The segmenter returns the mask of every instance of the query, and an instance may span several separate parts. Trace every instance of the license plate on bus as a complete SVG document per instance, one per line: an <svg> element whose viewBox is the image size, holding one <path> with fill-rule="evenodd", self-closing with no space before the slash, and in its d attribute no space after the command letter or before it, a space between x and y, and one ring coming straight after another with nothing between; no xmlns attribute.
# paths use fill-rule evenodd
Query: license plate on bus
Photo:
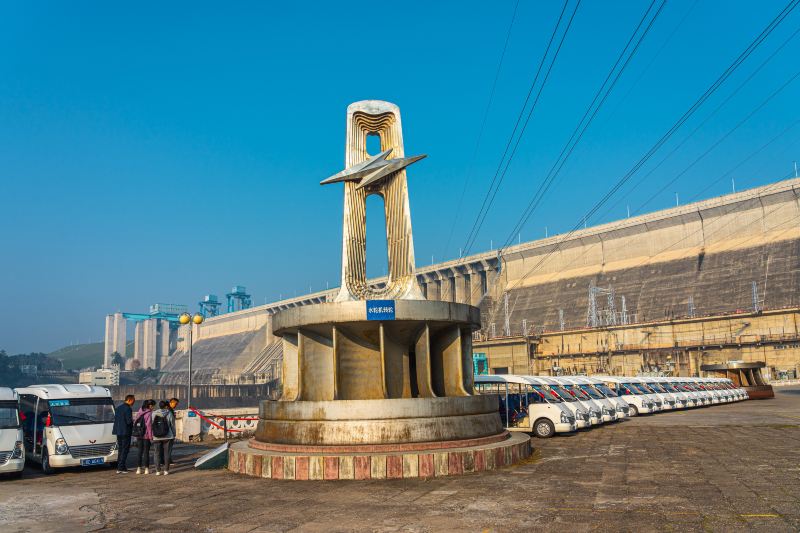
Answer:
<svg viewBox="0 0 800 533"><path fill-rule="evenodd" d="M95 458L81 459L81 466L89 466L100 465L104 464L104 458L100 457L102 458Z"/></svg>

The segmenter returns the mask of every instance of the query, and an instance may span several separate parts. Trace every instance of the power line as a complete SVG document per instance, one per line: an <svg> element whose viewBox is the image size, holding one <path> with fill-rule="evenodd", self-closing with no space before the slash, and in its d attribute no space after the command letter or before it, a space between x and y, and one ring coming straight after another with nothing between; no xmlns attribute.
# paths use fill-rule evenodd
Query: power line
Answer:
<svg viewBox="0 0 800 533"><path fill-rule="evenodd" d="M649 171L640 177L634 185L627 191L599 217L602 218L619 206L619 204L632 194L642 183L657 170L699 131L712 118L732 99L738 94L740 90L756 76L784 47L800 33L800 27L779 46L733 91L696 127L692 131Z"/></svg>
<svg viewBox="0 0 800 533"><path fill-rule="evenodd" d="M639 48L666 4L666 0L663 0L655 13L652 17L633 48L628 52L633 42L649 15L655 4L655 0L653 0L643 15L600 87L556 159L545 178L542 182L501 248L505 248L513 241L514 235L518 234L537 207L580 141ZM623 62L626 53L629 54ZM617 70L621 62L622 66Z"/></svg>
<svg viewBox="0 0 800 533"><path fill-rule="evenodd" d="M800 119L798 119L778 135L749 155L725 173L720 176L715 182L721 181L740 166L745 163L791 129L800 123ZM766 186L762 191L762 195L774 187L777 187L780 183L793 175L793 171L779 178L775 183ZM582 259L590 252L588 248L582 253L563 266L567 267ZM674 243L649 256L651 258L665 251L677 243ZM686 237L692 236L704 230L702 228L690 233ZM722 215L729 214L735 207L733 206ZM543 282L546 283L554 278L555 274ZM696 200L697 195L688 201L692 202Z"/></svg>
<svg viewBox="0 0 800 533"><path fill-rule="evenodd" d="M605 122L608 122L617 112L621 104L626 101L633 91L648 72L660 55L669 44L678 32L694 10L700 0L695 0L669 35L664 41L645 67L630 86L624 96L617 102L615 106L608 114Z"/></svg>
<svg viewBox="0 0 800 533"><path fill-rule="evenodd" d="M493 101L497 84L502 67L519 6L519 0L517 0L514 7L502 50L491 88L487 105L484 111L482 120L474 149L467 170L467 174L456 209L456 219L451 227L446 243L442 252L442 257L446 257L448 249L456 227L459 221L461 209L466 191L472 174L472 169L474 165L481 143L486 124Z"/></svg>
<svg viewBox="0 0 800 533"><path fill-rule="evenodd" d="M767 142L743 159L739 161L736 165L713 181L689 200L689 202L692 202L706 192L713 186L729 176L736 170L746 163L766 148L799 124L800 124L800 119L796 120Z"/></svg>
<svg viewBox="0 0 800 533"><path fill-rule="evenodd" d="M716 234L725 229L735 222L740 222L736 219L731 220L718 226L710 232L703 226L694 231L687 233L677 240L660 249L656 252L651 254L639 263L617 271L616 275L623 273L642 266L663 253L668 251L684 241L702 232L706 239ZM558 273L554 273L548 279L541 281L542 284L550 282L554 278L567 267L568 267L584 257L590 251L587 248L582 254L574 258L564 266ZM777 181L764 188L761 192L761 196L781 184L781 182L788 178L793 173L789 173L782 177ZM758 224L768 216L783 208L779 206L769 212L763 213L754 220L748 223L748 225ZM735 203L730 205L726 211L716 218L721 218L733 212L738 207ZM763 237L760 235L754 235L748 239L737 243L740 245L754 239ZM796 219L800 218L799 214L791 219L784 222L775 227L792 222ZM726 251L726 249L721 249L715 253L720 253ZM520 281L529 275L527 273Z"/></svg>
<svg viewBox="0 0 800 533"><path fill-rule="evenodd" d="M689 165L649 198L633 212L635 214L639 213L643 208L666 190L666 188L672 185L712 151L729 137L753 116L770 102L776 96L800 75L800 71L798 71L764 100L746 116L694 160Z"/></svg>
<svg viewBox="0 0 800 533"><path fill-rule="evenodd" d="M661 137L648 151L589 211L553 248L553 249L516 282L512 289L516 286L536 269L548 257L560 249L561 244L580 228L581 222L590 218L630 179L708 99L774 30L796 7L800 0L791 0L784 8L740 54L725 70L717 79Z"/></svg>
<svg viewBox="0 0 800 533"><path fill-rule="evenodd" d="M470 249L473 244L498 191L526 128L534 111L567 35L580 5L581 0L577 2L562 34L560 40L551 60L533 103L530 108L511 154L501 175L500 171L526 107L558 30L569 0L565 3L538 68L533 82L529 90L528 95L518 117L513 131L508 141L504 152L489 188L464 246L464 255L468 255Z"/></svg>

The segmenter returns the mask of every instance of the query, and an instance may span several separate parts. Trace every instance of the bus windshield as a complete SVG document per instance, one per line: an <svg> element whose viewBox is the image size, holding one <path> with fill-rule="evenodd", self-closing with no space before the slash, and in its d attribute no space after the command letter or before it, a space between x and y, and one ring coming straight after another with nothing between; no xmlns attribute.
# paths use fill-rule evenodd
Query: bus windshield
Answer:
<svg viewBox="0 0 800 533"><path fill-rule="evenodd" d="M106 423L114 423L114 406L111 398L78 398L76 399L67 399L49 400L49 407L53 425L60 426Z"/></svg>
<svg viewBox="0 0 800 533"><path fill-rule="evenodd" d="M549 391L545 391L542 386L538 385L533 385L532 387L536 393L537 393L549 403L558 403L562 402L561 398L554 394Z"/></svg>
<svg viewBox="0 0 800 533"><path fill-rule="evenodd" d="M611 389L607 386L603 384L599 384L594 386L607 397L611 398L613 397L617 397L617 394Z"/></svg>
<svg viewBox="0 0 800 533"><path fill-rule="evenodd" d="M555 391L564 401L571 402L577 401L574 395L569 392L564 388L560 386L551 386L551 390Z"/></svg>
<svg viewBox="0 0 800 533"><path fill-rule="evenodd" d="M597 390L590 385L582 384L584 385L580 385L581 390L587 394L594 399L601 399L604 397Z"/></svg>
<svg viewBox="0 0 800 533"><path fill-rule="evenodd" d="M583 401L589 400L591 399L589 395L579 387L577 386L571 386L569 390L574 393L576 397L580 400L585 400Z"/></svg>
<svg viewBox="0 0 800 533"><path fill-rule="evenodd" d="M628 390L630 394L639 395L643 394L642 390L632 383L623 383L622 386L623 391Z"/></svg>
<svg viewBox="0 0 800 533"><path fill-rule="evenodd" d="M666 391L657 383L648 383L647 385L648 387L656 392L661 393L665 393Z"/></svg>
<svg viewBox="0 0 800 533"><path fill-rule="evenodd" d="M0 429L10 429L19 427L18 405L16 401L2 401L0 404Z"/></svg>

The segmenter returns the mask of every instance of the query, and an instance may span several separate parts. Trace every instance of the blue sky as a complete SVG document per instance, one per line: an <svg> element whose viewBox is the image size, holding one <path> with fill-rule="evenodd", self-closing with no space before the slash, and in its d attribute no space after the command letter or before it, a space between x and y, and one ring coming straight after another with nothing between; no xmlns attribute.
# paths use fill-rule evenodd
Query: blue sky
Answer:
<svg viewBox="0 0 800 533"><path fill-rule="evenodd" d="M391 3L244 3L178 2L125 5L105 2L4 4L0 18L0 263L0 347L12 352L48 351L70 343L102 339L104 314L118 310L143 312L153 302L196 303L207 292L223 295L235 284L246 285L258 304L339 284L342 186L319 187L319 181L343 168L346 105L367 98L390 100L401 107L407 155L429 154L408 171L418 266L458 256L498 163L562 3L521 1L478 151L474 150L515 2L408 2L392 13ZM567 231L636 162L784 6L783 2L672 1L667 6L539 209L521 233L523 241ZM505 239L649 3L584 0L503 185L471 251L480 252ZM626 216L626 206L646 212L674 205L676 193L686 202L749 154L800 118L800 81L793 82L650 204L643 203L797 72L800 42L797 36L686 143L635 190L591 224ZM793 12L639 175L647 173L800 26L800 10ZM732 174L739 190L785 177L800 155L800 127L790 130ZM371 244L370 275L382 275L375 244ZM730 192L729 178L711 187L704 197Z"/></svg>

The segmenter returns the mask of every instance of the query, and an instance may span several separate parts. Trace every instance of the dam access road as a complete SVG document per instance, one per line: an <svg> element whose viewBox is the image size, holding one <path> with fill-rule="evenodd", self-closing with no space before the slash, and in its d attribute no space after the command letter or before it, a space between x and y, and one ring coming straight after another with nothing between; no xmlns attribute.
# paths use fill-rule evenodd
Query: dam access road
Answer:
<svg viewBox="0 0 800 533"><path fill-rule="evenodd" d="M776 398L640 417L567 436L533 441L534 455L522 464L495 471L446 478L333 482L292 482L240 476L226 471L193 471L193 459L205 451L201 446L177 445L175 466L169 476L116 475L113 470L72 470L44 476L29 466L22 480L0 480L0 530L4 532L105 531L213 532L334 531L532 531L540 530L597 531L800 531L800 388L776 388Z"/></svg>

